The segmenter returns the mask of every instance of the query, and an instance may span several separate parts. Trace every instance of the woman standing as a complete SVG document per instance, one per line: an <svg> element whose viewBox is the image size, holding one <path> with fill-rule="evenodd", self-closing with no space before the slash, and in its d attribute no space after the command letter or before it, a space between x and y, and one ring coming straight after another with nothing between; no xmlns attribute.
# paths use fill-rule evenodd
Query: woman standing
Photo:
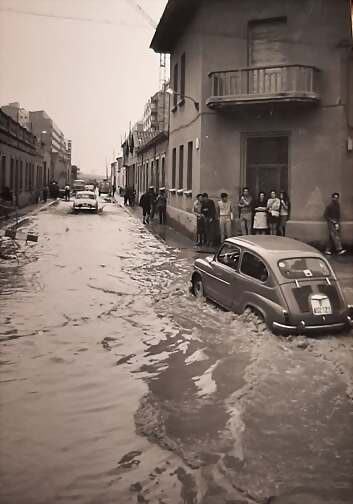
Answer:
<svg viewBox="0 0 353 504"><path fill-rule="evenodd" d="M287 194L285 191L281 191L279 199L280 199L280 209L279 224L278 229L279 233L282 237L286 235L286 224L288 220L289 216L290 206L290 202Z"/></svg>
<svg viewBox="0 0 353 504"><path fill-rule="evenodd" d="M253 229L256 235L261 235L266 234L268 229L267 206L266 196L264 192L260 192L254 206L254 216Z"/></svg>
<svg viewBox="0 0 353 504"><path fill-rule="evenodd" d="M271 194L270 198L268 199L267 206L268 218L270 234L273 235L277 235L278 227L279 223L280 209L280 204L281 206L280 200L277 196L277 192L273 190L270 194Z"/></svg>

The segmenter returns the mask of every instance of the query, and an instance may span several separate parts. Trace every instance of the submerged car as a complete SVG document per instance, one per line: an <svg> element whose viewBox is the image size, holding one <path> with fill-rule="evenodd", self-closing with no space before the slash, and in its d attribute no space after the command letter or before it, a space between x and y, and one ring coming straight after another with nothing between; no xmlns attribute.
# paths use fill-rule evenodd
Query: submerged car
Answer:
<svg viewBox="0 0 353 504"><path fill-rule="evenodd" d="M258 235L229 238L223 243L214 256L196 259L192 276L192 290L196 297L207 297L224 308L240 314L249 309L253 311L266 322L269 329L275 332L294 334L313 332L340 331L353 325L353 307L347 305L335 273L324 256L314 248L297 240L283 237Z"/></svg>
<svg viewBox="0 0 353 504"><path fill-rule="evenodd" d="M82 210L87 211L93 211L98 212L98 199L95 193L91 191L80 191L76 193L75 198L73 202L73 211L76 213Z"/></svg>

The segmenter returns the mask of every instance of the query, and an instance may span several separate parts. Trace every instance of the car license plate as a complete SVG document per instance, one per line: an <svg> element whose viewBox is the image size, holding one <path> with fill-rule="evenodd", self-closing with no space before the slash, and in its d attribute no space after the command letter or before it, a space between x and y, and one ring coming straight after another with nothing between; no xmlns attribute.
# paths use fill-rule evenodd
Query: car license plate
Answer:
<svg viewBox="0 0 353 504"><path fill-rule="evenodd" d="M311 297L311 303L313 314L318 316L323 315L328 315L332 314L332 309L330 301L328 297L323 295L315 295Z"/></svg>

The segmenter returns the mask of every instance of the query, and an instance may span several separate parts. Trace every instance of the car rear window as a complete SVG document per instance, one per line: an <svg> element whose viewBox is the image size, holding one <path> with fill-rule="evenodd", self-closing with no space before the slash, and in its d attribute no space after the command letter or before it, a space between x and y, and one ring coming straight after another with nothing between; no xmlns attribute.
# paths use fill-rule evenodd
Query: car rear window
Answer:
<svg viewBox="0 0 353 504"><path fill-rule="evenodd" d="M77 194L77 199L95 199L95 195L91 194Z"/></svg>
<svg viewBox="0 0 353 504"><path fill-rule="evenodd" d="M281 273L285 278L290 279L299 279L315 277L326 277L330 276L330 271L323 259L318 258L304 257L299 258L293 258L281 259L278 263L278 267Z"/></svg>

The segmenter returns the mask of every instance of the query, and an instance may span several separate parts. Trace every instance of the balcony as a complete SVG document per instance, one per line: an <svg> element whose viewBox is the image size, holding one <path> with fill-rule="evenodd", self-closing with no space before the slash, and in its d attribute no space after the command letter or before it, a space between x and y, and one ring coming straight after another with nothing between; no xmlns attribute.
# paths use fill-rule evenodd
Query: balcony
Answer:
<svg viewBox="0 0 353 504"><path fill-rule="evenodd" d="M211 94L206 103L211 109L231 109L260 104L289 103L316 103L320 101L319 82L320 73L318 69L304 65L277 65L279 66L255 67L250 67L236 70L213 72L209 74L211 82Z"/></svg>

